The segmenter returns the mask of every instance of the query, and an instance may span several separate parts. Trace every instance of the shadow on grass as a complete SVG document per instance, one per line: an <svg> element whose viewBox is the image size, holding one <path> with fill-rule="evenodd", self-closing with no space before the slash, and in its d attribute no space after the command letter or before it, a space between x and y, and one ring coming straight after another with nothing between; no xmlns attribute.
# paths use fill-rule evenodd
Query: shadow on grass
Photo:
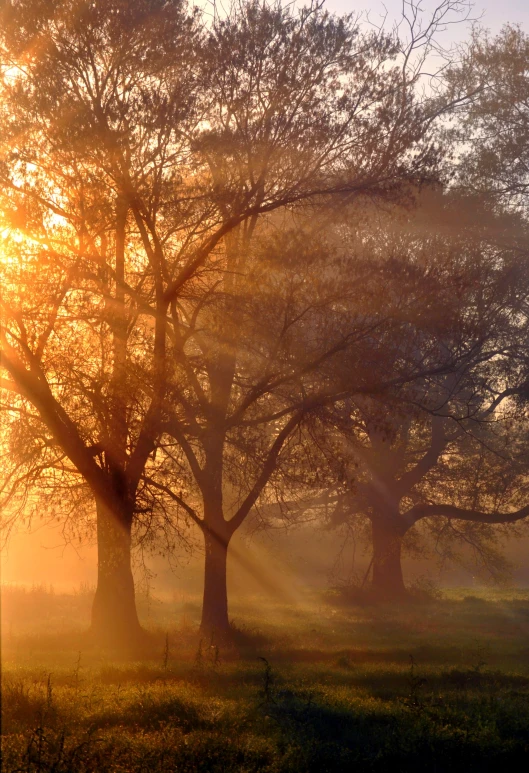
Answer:
<svg viewBox="0 0 529 773"><path fill-rule="evenodd" d="M500 763L522 764L527 758L527 717L516 720L515 708L482 701L468 701L455 708L437 701L402 701L401 706L391 711L373 709L368 711L327 704L293 695L281 699L278 692L278 700L262 709L275 721L286 743L299 750L298 769L312 773L322 770L337 771L352 769L380 773L390 770L399 772L434 770L438 772L462 769L461 764L469 771L497 771Z"/></svg>

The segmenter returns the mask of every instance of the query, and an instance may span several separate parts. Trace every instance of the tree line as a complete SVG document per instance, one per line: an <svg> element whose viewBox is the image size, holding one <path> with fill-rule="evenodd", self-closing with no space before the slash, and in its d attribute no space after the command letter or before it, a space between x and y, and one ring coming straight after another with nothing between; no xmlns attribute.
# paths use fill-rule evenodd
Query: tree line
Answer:
<svg viewBox="0 0 529 773"><path fill-rule="evenodd" d="M494 572L500 564L494 544L498 534L529 515L527 492L527 169L529 141L529 38L518 28L507 25L495 39L478 27L458 50L441 49L442 29L462 16L467 3L442 0L428 19L414 2L403 8L405 25L379 30L354 15L332 16L318 0L299 8L268 0L238 0L222 13L199 12L180 0L109 0L103 4L80 0L10 0L1 10L0 205L2 292L2 507L5 530L39 510L62 521L66 534L96 533L99 572L91 620L94 636L118 643L142 636L135 604L131 549L172 551L193 541L191 526L198 527L204 546L203 630L229 637L226 568L231 537L251 517L267 521L312 517L372 534L372 588L384 599L405 595L401 566L402 541L419 523L446 552L468 543ZM432 75L432 57L442 62Z"/></svg>

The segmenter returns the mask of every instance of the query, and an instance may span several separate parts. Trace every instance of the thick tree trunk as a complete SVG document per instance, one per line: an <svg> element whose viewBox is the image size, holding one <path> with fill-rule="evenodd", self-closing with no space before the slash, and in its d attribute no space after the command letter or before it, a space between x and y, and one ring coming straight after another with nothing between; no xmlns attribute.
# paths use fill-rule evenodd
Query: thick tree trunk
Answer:
<svg viewBox="0 0 529 773"><path fill-rule="evenodd" d="M227 581L227 556L229 540L214 535L211 530L206 529L204 533L205 539L205 566L201 632L207 636L214 635L220 640L230 638L230 628L228 616Z"/></svg>
<svg viewBox="0 0 529 773"><path fill-rule="evenodd" d="M127 320L122 283L124 278L127 204L119 198L116 205L115 246L115 262L116 280L115 297L111 299L110 287L107 312L112 332L114 362L109 400L110 414L105 459L111 487L117 502L123 502L123 506L112 511L101 499L97 503L98 581L92 611L92 631L97 640L123 648L133 645L140 639L141 629L136 612L134 583L131 568L131 538L132 510L127 505L127 484L124 472L127 459L127 380L126 376L127 352Z"/></svg>
<svg viewBox="0 0 529 773"><path fill-rule="evenodd" d="M137 615L134 584L131 566L131 532L130 519L114 514L105 504L98 502L97 508L98 578L96 592L92 609L92 633L97 640L103 643L122 648L136 645L141 639L142 631Z"/></svg>
<svg viewBox="0 0 529 773"><path fill-rule="evenodd" d="M390 518L372 518L373 557L373 573L371 585L374 597L384 601L395 601L407 599L407 591L404 584L401 562L402 541L405 531Z"/></svg>

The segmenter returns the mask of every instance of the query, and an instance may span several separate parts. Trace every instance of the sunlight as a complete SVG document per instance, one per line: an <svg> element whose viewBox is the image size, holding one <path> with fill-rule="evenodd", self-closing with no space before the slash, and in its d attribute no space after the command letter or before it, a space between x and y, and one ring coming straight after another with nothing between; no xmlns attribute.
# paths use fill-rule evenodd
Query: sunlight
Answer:
<svg viewBox="0 0 529 773"><path fill-rule="evenodd" d="M529 735L528 585L529 467L529 33L512 22L491 31L469 23L473 0L391 0L383 17L340 0L147 0L12 0L0 4L0 557L2 564L2 769L102 773L181 770L270 773L488 770L523 767Z"/></svg>

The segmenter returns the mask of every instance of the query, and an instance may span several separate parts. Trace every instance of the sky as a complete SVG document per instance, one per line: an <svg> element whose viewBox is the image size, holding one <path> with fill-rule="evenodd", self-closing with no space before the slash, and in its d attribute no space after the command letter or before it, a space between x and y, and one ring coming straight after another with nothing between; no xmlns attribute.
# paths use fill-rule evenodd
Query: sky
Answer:
<svg viewBox="0 0 529 773"><path fill-rule="evenodd" d="M474 0L474 10L472 15L479 18L482 14L481 24L495 33L506 23L520 24L525 31L529 33L529 0ZM326 6L334 12L341 13L355 11L369 10L373 21L384 14L384 6L387 10L389 17L395 19L400 15L403 0L350 0L327 0ZM441 0L423 0L423 7L426 11L434 9ZM453 27L449 35L458 36Z"/></svg>

